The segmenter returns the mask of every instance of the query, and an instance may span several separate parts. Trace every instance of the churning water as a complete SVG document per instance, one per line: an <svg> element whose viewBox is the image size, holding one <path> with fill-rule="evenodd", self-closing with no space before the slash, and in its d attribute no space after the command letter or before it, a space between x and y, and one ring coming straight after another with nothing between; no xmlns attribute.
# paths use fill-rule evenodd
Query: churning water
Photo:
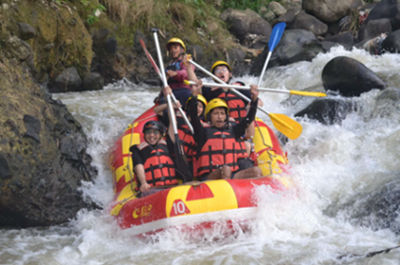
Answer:
<svg viewBox="0 0 400 265"><path fill-rule="evenodd" d="M106 264L313 264L400 264L400 249L366 256L370 253L398 246L400 237L387 229L373 229L356 222L350 214L358 207L356 202L345 209L340 206L362 198L400 176L400 101L382 96L382 91L374 90L351 99L358 107L339 124L324 125L306 118L297 119L303 126L303 132L300 138L287 142L283 148L287 151L296 188L293 193L277 194L263 187L258 187L255 192L259 202L258 214L251 224L252 232L242 233L238 229L237 234L216 240L219 231L212 232L195 241L176 231L167 231L147 240L139 240L133 237L133 230L120 230L108 211L113 197L112 177L108 164L108 154L114 142L132 120L152 105L153 98L158 94L157 89L120 81L100 91L53 95L64 102L72 113L82 124L89 138L89 152L99 173L94 183L84 183L82 189L85 195L103 206L104 210L82 211L66 225L43 228L12 230L2 230L0 238L0 264L66 264L70 265L81 264L91 265ZM343 55L357 59L375 72L388 84L388 88L400 89L400 77L398 70L400 55L387 54L380 56L373 56L361 50L347 51L341 48L335 48L328 53L319 55L311 62L301 62L268 70L263 87L300 90L310 87L322 88L321 73L323 68L330 59ZM272 113L283 113L291 116L314 100L309 98L270 93L261 93L265 109ZM257 77L244 75L241 80L256 83ZM269 118L261 113L257 114L271 125Z"/></svg>

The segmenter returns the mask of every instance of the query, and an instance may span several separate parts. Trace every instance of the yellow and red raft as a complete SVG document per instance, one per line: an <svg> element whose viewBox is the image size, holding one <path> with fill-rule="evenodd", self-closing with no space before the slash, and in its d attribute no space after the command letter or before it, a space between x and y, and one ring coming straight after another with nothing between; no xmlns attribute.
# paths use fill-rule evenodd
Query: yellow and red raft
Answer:
<svg viewBox="0 0 400 265"><path fill-rule="evenodd" d="M256 201L252 195L255 185L267 185L273 190L281 191L287 189L290 182L284 175L285 167L288 163L287 157L282 151L278 140L271 129L261 119L256 119L256 126L255 135L253 139L257 165L266 177L255 179L212 180L193 185L181 185L163 190L145 197L139 198L136 195L137 182L134 175L131 154L129 150L130 146L140 143L143 139L142 128L147 121L157 119L152 107L130 124L123 134L117 141L111 155L111 164L113 177L115 197L112 205L111 214L117 218L119 225L123 228L128 228L134 226L138 234L153 233L171 227L184 226L199 229L210 228L215 222L231 222L235 218L242 220L250 218L256 207Z"/></svg>

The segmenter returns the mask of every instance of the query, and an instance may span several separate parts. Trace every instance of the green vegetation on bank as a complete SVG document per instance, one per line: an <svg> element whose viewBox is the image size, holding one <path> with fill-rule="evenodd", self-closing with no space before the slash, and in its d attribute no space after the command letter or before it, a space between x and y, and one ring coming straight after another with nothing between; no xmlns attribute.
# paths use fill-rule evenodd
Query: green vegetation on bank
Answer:
<svg viewBox="0 0 400 265"><path fill-rule="evenodd" d="M226 0L222 1L206 0L137 0L133 1L127 0L53 0L57 5L70 4L76 6L81 16L86 22L89 30L93 30L104 27L108 28L111 26L116 29L116 37L121 45L133 45L133 35L139 31L147 34L151 28L156 27L160 29L163 37L168 38L172 36L178 36L185 41L190 40L191 45L197 44L203 46L210 43L214 46L215 50L222 51L226 50L234 45L234 41L231 37L224 22L221 21L220 14L228 8L244 9L249 8L258 11L262 5L266 5L272 0Z"/></svg>

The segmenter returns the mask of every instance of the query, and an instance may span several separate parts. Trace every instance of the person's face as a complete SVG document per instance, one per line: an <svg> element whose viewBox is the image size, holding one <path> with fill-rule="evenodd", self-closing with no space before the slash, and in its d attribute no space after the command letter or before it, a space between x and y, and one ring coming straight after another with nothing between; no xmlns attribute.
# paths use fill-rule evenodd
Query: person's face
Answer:
<svg viewBox="0 0 400 265"><path fill-rule="evenodd" d="M226 112L225 108L220 107L212 110L210 114L210 119L211 125L216 127L218 128L222 128L225 124L227 116L226 117Z"/></svg>
<svg viewBox="0 0 400 265"><path fill-rule="evenodd" d="M204 106L203 103L199 102L197 102L197 116L201 116L202 115L204 110Z"/></svg>
<svg viewBox="0 0 400 265"><path fill-rule="evenodd" d="M183 49L180 44L176 43L172 43L168 45L170 56L174 59L180 58L178 57L183 53Z"/></svg>
<svg viewBox="0 0 400 265"><path fill-rule="evenodd" d="M232 75L227 67L228 66L222 65L215 67L214 73L217 77L225 82L228 82L232 76Z"/></svg>
<svg viewBox="0 0 400 265"><path fill-rule="evenodd" d="M155 145L161 138L161 134L159 130L155 129L148 129L150 130L146 130L146 132L144 134L144 138L147 143L151 145Z"/></svg>

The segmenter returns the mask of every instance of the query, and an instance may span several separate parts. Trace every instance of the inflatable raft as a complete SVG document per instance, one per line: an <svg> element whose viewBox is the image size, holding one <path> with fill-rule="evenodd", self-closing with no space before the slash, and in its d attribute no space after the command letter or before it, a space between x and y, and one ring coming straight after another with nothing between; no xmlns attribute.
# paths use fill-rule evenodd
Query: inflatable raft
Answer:
<svg viewBox="0 0 400 265"><path fill-rule="evenodd" d="M271 129L261 120L257 118L256 123L255 135L253 139L256 160L256 164L266 177L255 179L211 180L193 185L180 185L140 198L136 197L137 184L133 170L131 155L129 149L132 145L140 143L143 139L142 128L147 121L157 119L152 107L133 122L128 127L117 141L111 154L111 165L113 176L115 198L112 205L111 214L116 217L121 228L135 227L135 233L140 234L154 233L170 227L184 226L189 229L199 230L212 227L214 224L223 222L227 224L252 218L257 205L253 193L255 185L268 185L271 189L279 191L286 189L290 186L290 182L283 174L288 161L279 144L278 140Z"/></svg>

